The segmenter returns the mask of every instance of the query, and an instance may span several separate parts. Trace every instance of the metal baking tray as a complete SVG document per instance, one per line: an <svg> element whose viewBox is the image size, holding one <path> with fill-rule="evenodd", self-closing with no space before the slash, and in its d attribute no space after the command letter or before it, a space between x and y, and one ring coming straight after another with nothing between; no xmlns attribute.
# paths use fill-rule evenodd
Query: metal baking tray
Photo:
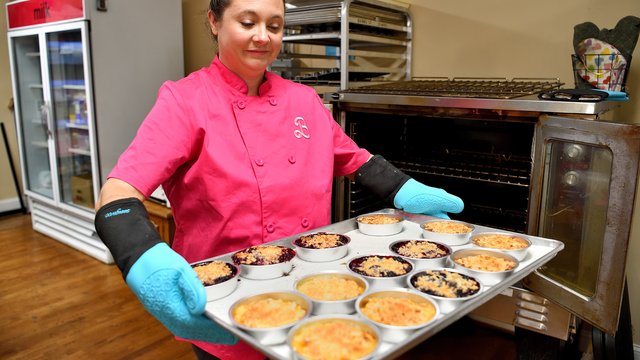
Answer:
<svg viewBox="0 0 640 360"><path fill-rule="evenodd" d="M296 257L293 261L294 269L284 277L267 280L253 280L241 278L236 290L226 297L208 302L205 309L205 315L260 351L272 359L293 359L293 352L286 343L267 346L260 344L250 335L232 325L228 313L231 306L235 301L250 295L283 290L294 290L294 282L303 276L325 270L347 270L347 263L353 257L372 254L392 254L388 248L390 243L397 240L418 239L422 238L422 232L419 224L434 217L406 213L395 209L383 209L375 213L389 213L400 214L405 217L403 232L390 236L370 236L362 234L358 229L355 218L350 219L272 242L269 244L293 247L292 241L301 235L322 231L345 234L351 238L348 254L343 258L335 261L320 263L307 262ZM485 286L481 294L473 299L464 302L454 310L446 314L441 314L432 322L403 341L395 343L382 342L374 357L387 359L396 357L437 333L519 281L553 258L565 246L561 241L527 235L532 243L529 253L512 274L493 286ZM475 232L502 231L497 229L476 225ZM231 261L232 252L212 259L226 261ZM455 250L469 248L471 244L451 247Z"/></svg>

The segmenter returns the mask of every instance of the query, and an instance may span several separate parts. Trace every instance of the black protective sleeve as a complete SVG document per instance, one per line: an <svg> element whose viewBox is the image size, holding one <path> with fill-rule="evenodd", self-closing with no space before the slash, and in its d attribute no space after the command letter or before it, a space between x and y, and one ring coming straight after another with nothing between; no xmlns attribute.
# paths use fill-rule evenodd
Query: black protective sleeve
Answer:
<svg viewBox="0 0 640 360"><path fill-rule="evenodd" d="M399 190L411 177L401 171L387 161L381 155L375 155L359 168L356 172L355 177L355 181L375 194L388 203L392 204L395 196Z"/></svg>
<svg viewBox="0 0 640 360"><path fill-rule="evenodd" d="M125 279L131 267L145 251L162 241L158 233L148 218L148 213L141 201L135 198L127 198L113 201L103 206L96 212L95 225L98 235L110 251L117 265L122 272Z"/></svg>

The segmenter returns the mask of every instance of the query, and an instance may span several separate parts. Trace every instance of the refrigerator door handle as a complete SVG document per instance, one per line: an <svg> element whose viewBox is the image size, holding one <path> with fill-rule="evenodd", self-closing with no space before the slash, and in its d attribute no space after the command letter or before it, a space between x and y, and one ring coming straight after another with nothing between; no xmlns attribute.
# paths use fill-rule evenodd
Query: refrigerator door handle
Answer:
<svg viewBox="0 0 640 360"><path fill-rule="evenodd" d="M47 138L51 138L52 136L52 132L50 122L50 106L49 102L45 102L40 108L41 125L42 125L46 132Z"/></svg>

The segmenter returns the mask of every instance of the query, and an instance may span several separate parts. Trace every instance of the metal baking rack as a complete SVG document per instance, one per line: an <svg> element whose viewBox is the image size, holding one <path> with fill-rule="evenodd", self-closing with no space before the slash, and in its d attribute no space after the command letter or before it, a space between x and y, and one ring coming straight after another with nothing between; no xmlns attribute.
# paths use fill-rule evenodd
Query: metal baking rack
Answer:
<svg viewBox="0 0 640 360"><path fill-rule="evenodd" d="M377 0L289 0L285 15L285 30L282 52L269 69L288 79L315 87L320 94L327 92L368 84L392 81L407 80L411 78L411 56L412 28L411 19L407 8Z"/></svg>

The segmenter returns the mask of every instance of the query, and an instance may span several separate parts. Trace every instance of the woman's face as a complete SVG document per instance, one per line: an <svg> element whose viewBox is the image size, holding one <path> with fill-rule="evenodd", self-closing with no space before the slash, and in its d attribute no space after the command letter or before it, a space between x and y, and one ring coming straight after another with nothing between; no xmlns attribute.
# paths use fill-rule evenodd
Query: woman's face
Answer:
<svg viewBox="0 0 640 360"><path fill-rule="evenodd" d="M213 35L217 37L219 58L224 65L242 78L246 80L263 76L265 70L277 56L281 48L284 22L284 6L282 0L232 0L230 4L225 10L221 19L215 19L212 12L208 11L208 17Z"/></svg>

